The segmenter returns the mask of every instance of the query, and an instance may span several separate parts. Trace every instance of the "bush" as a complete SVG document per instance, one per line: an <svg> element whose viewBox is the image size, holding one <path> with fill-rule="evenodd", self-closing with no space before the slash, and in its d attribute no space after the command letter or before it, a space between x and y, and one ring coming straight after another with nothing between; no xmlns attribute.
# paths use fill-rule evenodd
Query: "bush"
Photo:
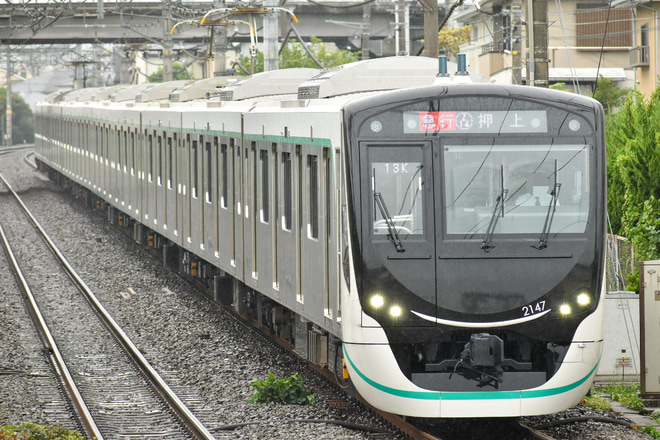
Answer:
<svg viewBox="0 0 660 440"><path fill-rule="evenodd" d="M19 426L8 426L0 427L0 440L85 440L84 436L77 432L65 429L64 427L58 425L52 426L43 426L31 423L27 423Z"/></svg>
<svg viewBox="0 0 660 440"><path fill-rule="evenodd" d="M299 374L295 374L287 378L281 379L276 379L272 372L269 372L268 378L261 381L256 379L252 381L252 385L257 391L247 400L251 403L264 403L268 402L306 404L312 402L316 399L309 391L304 388L302 378Z"/></svg>

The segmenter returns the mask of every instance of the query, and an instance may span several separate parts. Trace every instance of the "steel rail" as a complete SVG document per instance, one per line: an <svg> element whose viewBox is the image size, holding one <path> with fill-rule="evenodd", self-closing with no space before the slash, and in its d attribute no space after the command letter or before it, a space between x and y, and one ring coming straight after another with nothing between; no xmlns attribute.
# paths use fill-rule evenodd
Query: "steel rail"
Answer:
<svg viewBox="0 0 660 440"><path fill-rule="evenodd" d="M216 440L210 432L185 405L166 383L107 311L82 279L64 257L49 236L2 175L0 178L17 201L30 221L40 233L45 242L72 280L78 287L97 315L144 375L148 378L154 389L158 394L171 408L184 426L194 438L202 440Z"/></svg>
<svg viewBox="0 0 660 440"><path fill-rule="evenodd" d="M28 301L28 311L32 318L43 342L49 353L52 363L61 382L67 391L73 407L83 428L89 437L99 440L105 439L95 422L87 405L84 401L79 391L43 316L11 248L3 228L0 224L0 236L4 249L20 288Z"/></svg>

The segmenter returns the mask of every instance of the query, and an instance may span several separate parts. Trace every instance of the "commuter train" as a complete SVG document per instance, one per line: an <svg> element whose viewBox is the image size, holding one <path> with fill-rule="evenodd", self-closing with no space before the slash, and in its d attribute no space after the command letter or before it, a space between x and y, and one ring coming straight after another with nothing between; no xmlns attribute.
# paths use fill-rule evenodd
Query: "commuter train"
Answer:
<svg viewBox="0 0 660 440"><path fill-rule="evenodd" d="M603 107L588 97L540 88L486 84L462 65L440 63L429 58L401 57L362 61L329 70L291 69L258 74L245 78L217 78L187 83L85 89L52 95L36 109L36 154L41 168L144 245L159 253L165 262L208 286L217 300L248 316L291 344L300 355L340 375L344 362L350 382L367 402L387 412L418 417L512 417L556 412L576 404L590 389L602 348L606 179Z"/></svg>

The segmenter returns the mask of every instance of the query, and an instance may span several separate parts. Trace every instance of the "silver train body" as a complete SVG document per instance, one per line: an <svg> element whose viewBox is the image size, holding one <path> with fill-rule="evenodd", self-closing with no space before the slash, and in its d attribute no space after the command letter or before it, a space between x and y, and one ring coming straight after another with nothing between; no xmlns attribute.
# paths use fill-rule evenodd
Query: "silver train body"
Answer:
<svg viewBox="0 0 660 440"><path fill-rule="evenodd" d="M437 75L437 61L423 58L393 58L360 62L327 71L295 69L264 73L232 82L219 78L191 83L85 89L52 96L37 107L36 155L43 169L85 197L91 206L108 210L108 219L123 226L135 239L159 251L167 262L215 290L215 298L256 320L293 345L303 357L338 372L343 358L356 390L373 406L397 414L425 417L507 417L555 412L577 403L589 389L601 352L605 169L602 109L595 101L570 94L530 88L476 84L478 76L460 71L452 76Z"/></svg>

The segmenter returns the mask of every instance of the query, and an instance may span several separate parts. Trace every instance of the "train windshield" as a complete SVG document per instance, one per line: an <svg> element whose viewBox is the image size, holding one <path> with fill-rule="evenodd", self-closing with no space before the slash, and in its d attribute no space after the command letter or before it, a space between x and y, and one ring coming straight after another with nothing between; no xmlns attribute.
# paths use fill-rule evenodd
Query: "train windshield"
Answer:
<svg viewBox="0 0 660 440"><path fill-rule="evenodd" d="M496 234L537 234L547 226L547 233L583 233L586 229L589 212L589 145L574 144L564 145L513 145L445 145L443 166L444 198L446 221L446 235L459 235L467 239L477 236Z"/></svg>

